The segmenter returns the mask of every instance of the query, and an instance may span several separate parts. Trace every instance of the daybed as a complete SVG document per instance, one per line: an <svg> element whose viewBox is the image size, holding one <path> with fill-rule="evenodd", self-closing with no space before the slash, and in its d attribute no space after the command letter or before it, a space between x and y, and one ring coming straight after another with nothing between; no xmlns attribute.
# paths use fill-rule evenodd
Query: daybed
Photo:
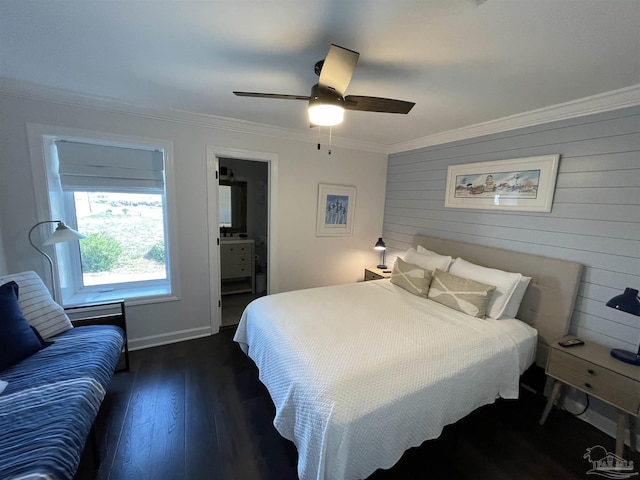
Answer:
<svg viewBox="0 0 640 480"><path fill-rule="evenodd" d="M498 398L518 398L520 376L534 361L543 366L549 343L567 333L582 268L577 263L434 238L416 237L414 247L394 267L391 279L379 280L282 293L257 299L245 309L234 338L257 365L261 380L268 389L276 409L274 424L281 435L293 441L298 450L298 474L301 480L339 479L344 480L366 478L379 468L388 468L397 462L405 450L439 436L445 426L459 420L479 407L493 402Z"/></svg>
<svg viewBox="0 0 640 480"><path fill-rule="evenodd" d="M45 286L33 271L0 278L0 366L0 380L5 389L0 394L0 479L72 479L77 469L84 446L123 348L124 335L120 328L108 325L73 328L64 311L52 301ZM40 345L34 344L31 337L25 340L31 327L35 327ZM21 360L7 359L7 355L15 355L20 341L23 352L17 352L19 356L28 355ZM11 295L16 289L18 293L18 308L11 304Z"/></svg>

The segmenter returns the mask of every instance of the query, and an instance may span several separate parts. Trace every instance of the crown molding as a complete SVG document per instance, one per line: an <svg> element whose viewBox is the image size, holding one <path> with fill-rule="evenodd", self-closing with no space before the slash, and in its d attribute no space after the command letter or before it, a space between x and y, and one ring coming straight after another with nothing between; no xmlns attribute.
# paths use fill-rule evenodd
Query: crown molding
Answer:
<svg viewBox="0 0 640 480"><path fill-rule="evenodd" d="M332 136L332 146L340 148L386 154L393 154L531 126L640 105L640 84L560 104L426 136L412 140L387 145L337 136ZM205 127L235 133L256 135L317 145L317 133L304 133L300 131L281 127L229 118L171 109L161 109L136 105L110 98L87 95L0 77L0 94L62 104L75 107L88 108L177 123L187 125Z"/></svg>
<svg viewBox="0 0 640 480"><path fill-rule="evenodd" d="M318 135L316 131L305 133L292 129L230 118L172 109L165 109L136 105L112 98L88 95L26 82L20 82L0 76L0 95L19 97L65 105L73 107L93 109L188 125L215 129L235 133L255 135L313 144L318 144ZM332 135L332 146L346 149L387 154L388 146L377 143L351 139Z"/></svg>
<svg viewBox="0 0 640 480"><path fill-rule="evenodd" d="M435 134L404 142L400 142L389 146L388 154L399 153L427 147L526 127L573 118L640 105L640 84L552 106L534 110L452 130Z"/></svg>

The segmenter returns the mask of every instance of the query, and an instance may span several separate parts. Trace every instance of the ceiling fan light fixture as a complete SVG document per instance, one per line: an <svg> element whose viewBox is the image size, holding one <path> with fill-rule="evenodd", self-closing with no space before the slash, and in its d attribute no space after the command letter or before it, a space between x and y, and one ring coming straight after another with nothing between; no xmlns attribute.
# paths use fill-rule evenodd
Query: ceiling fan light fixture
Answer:
<svg viewBox="0 0 640 480"><path fill-rule="evenodd" d="M342 123L344 116L344 109L338 105L327 103L322 103L318 102L310 105L308 109L309 120L312 124L322 126L333 126Z"/></svg>
<svg viewBox="0 0 640 480"><path fill-rule="evenodd" d="M332 44L325 59L316 63L314 70L319 77L317 83L313 85L309 96L269 93L234 91L235 96L246 97L297 100L308 101L308 116L311 126L333 126L342 123L344 116L344 110L352 110L370 112L404 114L408 113L416 103L387 98L355 95L345 95L345 91L350 82L358 61L359 53L334 44ZM487 0L474 0L482 2Z"/></svg>

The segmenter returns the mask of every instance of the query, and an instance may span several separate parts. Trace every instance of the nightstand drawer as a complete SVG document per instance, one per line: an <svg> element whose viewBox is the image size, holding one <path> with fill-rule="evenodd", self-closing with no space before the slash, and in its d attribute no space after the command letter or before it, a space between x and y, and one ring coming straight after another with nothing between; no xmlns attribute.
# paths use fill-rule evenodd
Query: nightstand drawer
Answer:
<svg viewBox="0 0 640 480"><path fill-rule="evenodd" d="M385 270L378 268L365 268L364 275L364 281L387 279L391 277L391 270Z"/></svg>
<svg viewBox="0 0 640 480"><path fill-rule="evenodd" d="M615 405L626 411L637 414L640 410L640 383L630 378L612 371L568 353L563 352L552 348L546 373L563 382Z"/></svg>

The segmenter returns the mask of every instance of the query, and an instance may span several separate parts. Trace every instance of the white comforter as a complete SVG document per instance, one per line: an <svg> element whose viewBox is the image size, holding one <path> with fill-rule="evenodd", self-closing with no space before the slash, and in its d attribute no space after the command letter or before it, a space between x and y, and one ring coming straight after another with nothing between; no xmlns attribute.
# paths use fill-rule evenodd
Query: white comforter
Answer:
<svg viewBox="0 0 640 480"><path fill-rule="evenodd" d="M257 365L260 378L269 391L276 408L275 427L282 436L293 441L299 452L298 473L301 480L365 478L379 468L389 468L399 460L405 450L439 436L444 426L455 422L482 405L492 403L498 397L517 398L519 376L535 360L536 330L517 320L476 319L434 302L410 294L387 280L380 280L289 292L263 297L251 303L243 314L234 338Z"/></svg>

